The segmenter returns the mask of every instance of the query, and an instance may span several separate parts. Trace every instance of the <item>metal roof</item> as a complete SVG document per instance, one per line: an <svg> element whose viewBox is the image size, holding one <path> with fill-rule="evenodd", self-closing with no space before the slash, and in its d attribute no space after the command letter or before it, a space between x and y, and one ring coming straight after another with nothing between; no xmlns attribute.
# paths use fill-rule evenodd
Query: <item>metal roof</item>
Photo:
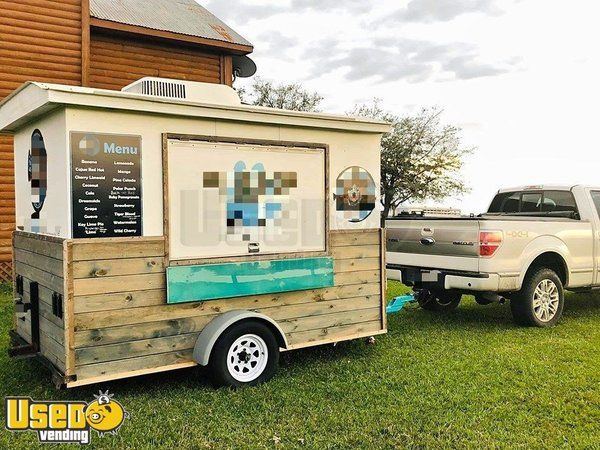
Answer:
<svg viewBox="0 0 600 450"><path fill-rule="evenodd" d="M193 0L90 0L90 15L95 18L124 24L138 26L151 29L165 31L248 46L252 46L252 44L203 7Z"/></svg>

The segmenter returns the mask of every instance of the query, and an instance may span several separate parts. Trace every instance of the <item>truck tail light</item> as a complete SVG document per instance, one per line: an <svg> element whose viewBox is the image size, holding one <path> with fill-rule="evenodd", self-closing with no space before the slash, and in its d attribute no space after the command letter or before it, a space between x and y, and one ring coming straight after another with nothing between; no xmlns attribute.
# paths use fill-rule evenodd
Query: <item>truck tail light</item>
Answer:
<svg viewBox="0 0 600 450"><path fill-rule="evenodd" d="M501 231L481 231L479 235L479 252L480 256L485 257L490 257L494 255L497 250L501 245L503 239L503 235Z"/></svg>

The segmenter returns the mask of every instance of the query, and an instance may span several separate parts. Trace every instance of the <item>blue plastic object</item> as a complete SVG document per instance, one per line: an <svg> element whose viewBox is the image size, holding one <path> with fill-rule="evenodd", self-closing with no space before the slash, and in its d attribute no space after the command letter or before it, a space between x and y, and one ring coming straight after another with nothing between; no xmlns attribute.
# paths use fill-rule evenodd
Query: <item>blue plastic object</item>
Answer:
<svg viewBox="0 0 600 450"><path fill-rule="evenodd" d="M391 314L399 312L403 308L406 303L414 302L416 301L413 295L405 295L403 296L399 296L392 299L388 305L386 309L386 314Z"/></svg>

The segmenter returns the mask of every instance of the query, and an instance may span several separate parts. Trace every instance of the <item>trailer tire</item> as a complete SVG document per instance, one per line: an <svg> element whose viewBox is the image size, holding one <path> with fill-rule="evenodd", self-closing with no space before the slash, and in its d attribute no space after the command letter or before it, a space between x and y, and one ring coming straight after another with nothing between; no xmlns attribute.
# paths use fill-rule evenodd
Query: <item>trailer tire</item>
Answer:
<svg viewBox="0 0 600 450"><path fill-rule="evenodd" d="M416 292L415 297L421 308L429 311L442 312L453 310L457 308L461 300L462 296L460 293L449 291L432 291L424 289Z"/></svg>
<svg viewBox="0 0 600 450"><path fill-rule="evenodd" d="M212 350L208 366L210 377L215 387L227 387L238 388L248 386L254 386L265 382L271 379L277 371L279 359L279 346L276 338L267 325L258 320L243 320L232 325L222 333L216 342Z"/></svg>
<svg viewBox="0 0 600 450"><path fill-rule="evenodd" d="M510 300L511 312L516 323L527 326L546 327L551 327L557 324L562 315L564 304L564 290L563 285L558 275L553 270L545 268L540 268L526 275L521 290L513 295Z"/></svg>

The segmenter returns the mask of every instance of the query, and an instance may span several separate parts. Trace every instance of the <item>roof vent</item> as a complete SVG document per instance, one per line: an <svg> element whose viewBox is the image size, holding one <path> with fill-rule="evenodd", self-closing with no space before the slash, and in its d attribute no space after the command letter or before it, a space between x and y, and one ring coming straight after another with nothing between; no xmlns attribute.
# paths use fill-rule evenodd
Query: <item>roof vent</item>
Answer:
<svg viewBox="0 0 600 450"><path fill-rule="evenodd" d="M241 104L240 98L234 89L229 86L210 83L192 82L184 80L180 80L150 77L145 77L123 88L123 92L135 93L149 96L179 100L184 100L196 103L204 103L236 106Z"/></svg>

